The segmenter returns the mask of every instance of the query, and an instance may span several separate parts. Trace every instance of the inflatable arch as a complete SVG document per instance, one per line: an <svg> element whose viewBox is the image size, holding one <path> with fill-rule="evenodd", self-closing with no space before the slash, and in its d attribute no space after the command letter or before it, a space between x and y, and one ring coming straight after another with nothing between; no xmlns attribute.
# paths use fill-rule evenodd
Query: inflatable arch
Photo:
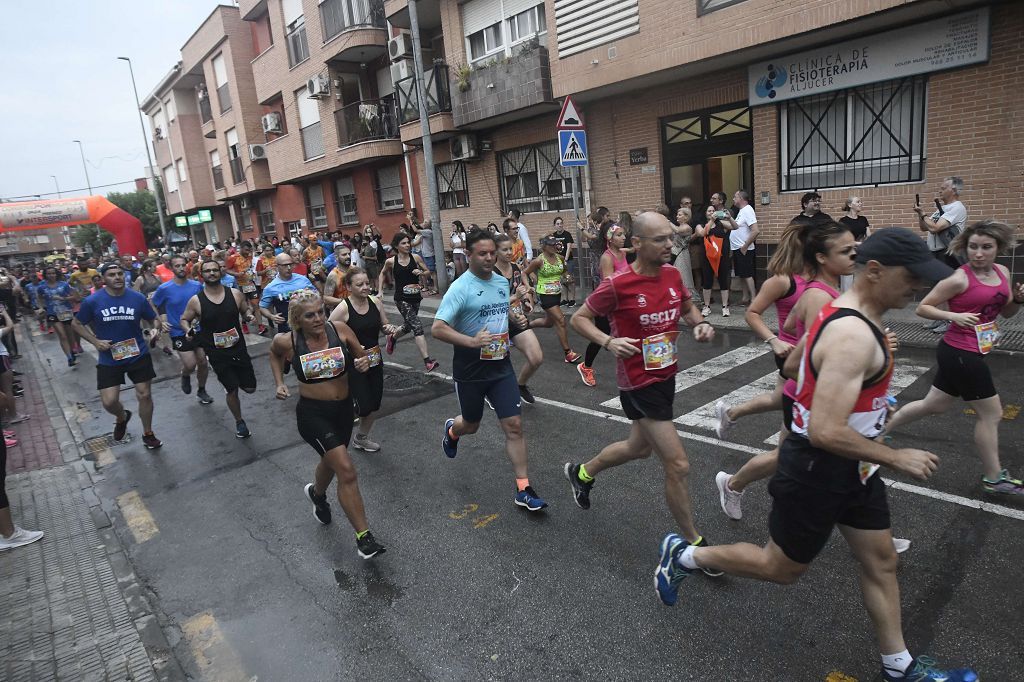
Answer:
<svg viewBox="0 0 1024 682"><path fill-rule="evenodd" d="M91 196L83 198L20 202L0 204L0 234L15 231L33 230L93 223L113 235L122 254L136 254L147 249L140 220L118 207L103 196Z"/></svg>

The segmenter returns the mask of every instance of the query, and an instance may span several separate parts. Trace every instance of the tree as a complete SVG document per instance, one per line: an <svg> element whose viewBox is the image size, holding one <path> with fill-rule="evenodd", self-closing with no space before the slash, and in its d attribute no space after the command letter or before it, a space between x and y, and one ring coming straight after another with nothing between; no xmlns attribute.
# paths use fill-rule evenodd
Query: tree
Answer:
<svg viewBox="0 0 1024 682"><path fill-rule="evenodd" d="M154 195L147 190L138 190L130 193L112 192L107 195L107 199L120 208L140 220L142 224L146 244L152 244L158 238L162 236Z"/></svg>
<svg viewBox="0 0 1024 682"><path fill-rule="evenodd" d="M72 241L77 247L84 247L90 244L94 251L102 251L106 249L113 240L113 235L94 224L89 223L70 228L73 232Z"/></svg>

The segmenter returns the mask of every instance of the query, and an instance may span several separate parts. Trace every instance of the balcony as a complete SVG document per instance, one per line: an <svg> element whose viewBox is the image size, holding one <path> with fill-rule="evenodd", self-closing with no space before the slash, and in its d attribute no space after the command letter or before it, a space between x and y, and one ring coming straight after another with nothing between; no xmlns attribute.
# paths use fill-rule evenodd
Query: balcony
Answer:
<svg viewBox="0 0 1024 682"><path fill-rule="evenodd" d="M300 129L300 135L302 142L304 159L308 160L323 156L325 151L321 125L320 120Z"/></svg>
<svg viewBox="0 0 1024 682"><path fill-rule="evenodd" d="M377 100L364 100L346 105L335 112L340 148L370 140L399 139L399 128L393 105L389 102Z"/></svg>
<svg viewBox="0 0 1024 682"><path fill-rule="evenodd" d="M421 31L426 31L442 27L441 19L440 0L417 0L417 7L418 21ZM408 0L384 0L384 12L389 22L395 27L409 29L410 23L408 8Z"/></svg>
<svg viewBox="0 0 1024 682"><path fill-rule="evenodd" d="M217 88L218 101L221 115L232 108L232 102L228 83L225 83Z"/></svg>
<svg viewBox="0 0 1024 682"><path fill-rule="evenodd" d="M225 188L224 179L222 166L218 165L211 168L213 181L215 190L220 190Z"/></svg>
<svg viewBox="0 0 1024 682"><path fill-rule="evenodd" d="M245 175L241 158L234 158L229 160L229 165L231 172L233 184L239 184L245 181Z"/></svg>
<svg viewBox="0 0 1024 682"><path fill-rule="evenodd" d="M460 73L460 80L452 99L452 108L455 125L459 127L489 127L515 120L535 116L558 108L558 103L553 100L548 49L535 38L514 47L511 55L487 62L464 73Z"/></svg>
<svg viewBox="0 0 1024 682"><path fill-rule="evenodd" d="M324 39L323 53L328 64L333 61L365 63L386 54L388 35L386 29L383 0L325 0L319 5Z"/></svg>

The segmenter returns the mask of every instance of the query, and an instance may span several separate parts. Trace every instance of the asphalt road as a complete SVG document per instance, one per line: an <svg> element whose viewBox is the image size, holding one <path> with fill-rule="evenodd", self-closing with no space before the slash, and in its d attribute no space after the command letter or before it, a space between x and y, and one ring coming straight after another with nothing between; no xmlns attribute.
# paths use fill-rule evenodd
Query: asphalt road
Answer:
<svg viewBox="0 0 1024 682"><path fill-rule="evenodd" d="M242 402L253 438L239 442L214 377L208 387L218 402L205 407L179 389L177 360L157 354L156 432L165 444L158 452L143 449L139 421L131 423L132 440L103 456L100 494L183 668L196 678L221 680L362 679L536 679L877 680L879 663L851 557L838 533L799 585L783 587L734 578L688 577L676 608L662 607L651 587L659 540L674 527L663 498L661 467L653 458L601 474L588 512L576 508L561 470L565 461L581 461L629 430L615 404L614 367L606 352L597 360L598 387L588 389L561 357L552 331L539 330L548 361L530 384L539 403L523 407L533 486L552 506L533 516L511 504L515 486L498 426L488 414L479 435L462 440L457 460L440 453L441 423L458 411L452 385L443 377L424 377L412 341L402 341L391 361L415 370L389 369L384 412L372 435L384 445L380 454L354 453L371 527L389 551L374 561L363 562L336 500L332 526L318 525L302 492L318 457L295 432L294 403L274 400L265 342L252 347L261 388ZM984 497L970 435L973 421L960 406L949 414L911 425L896 440L939 453L942 468L923 488L889 490L896 534L914 541L899 568L906 635L911 651L978 668L987 680L1018 679L1022 653L1020 604L1014 597L1024 563L1024 503ZM693 366L675 403L692 470L690 487L699 527L712 542L766 541L769 498L762 483L745 495L743 521L732 522L721 513L713 480L717 470L735 471L778 427L775 413L750 417L719 443L700 408L734 391L756 392L775 367L746 334L732 331L707 345L685 344L683 366ZM89 437L111 432L113 422L97 401L91 355L68 371L52 338L37 337L63 400ZM1001 434L1005 467L1023 474L1022 364L1011 356L990 358L1008 410ZM924 396L931 381L932 352L909 350L901 355L901 402ZM451 349L430 341L443 373L451 370ZM130 389L124 403L135 408Z"/></svg>

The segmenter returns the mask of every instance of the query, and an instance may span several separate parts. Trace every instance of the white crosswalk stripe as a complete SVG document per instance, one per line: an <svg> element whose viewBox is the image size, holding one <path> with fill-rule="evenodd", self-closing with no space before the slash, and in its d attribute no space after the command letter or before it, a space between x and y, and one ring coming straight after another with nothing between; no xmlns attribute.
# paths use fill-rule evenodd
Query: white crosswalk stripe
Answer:
<svg viewBox="0 0 1024 682"><path fill-rule="evenodd" d="M718 420L715 408L717 402L721 400L730 406L738 405L758 395L774 390L779 376L777 371L768 374L740 387L724 396L713 400L690 412L678 417L673 421L680 424L714 431Z"/></svg>

